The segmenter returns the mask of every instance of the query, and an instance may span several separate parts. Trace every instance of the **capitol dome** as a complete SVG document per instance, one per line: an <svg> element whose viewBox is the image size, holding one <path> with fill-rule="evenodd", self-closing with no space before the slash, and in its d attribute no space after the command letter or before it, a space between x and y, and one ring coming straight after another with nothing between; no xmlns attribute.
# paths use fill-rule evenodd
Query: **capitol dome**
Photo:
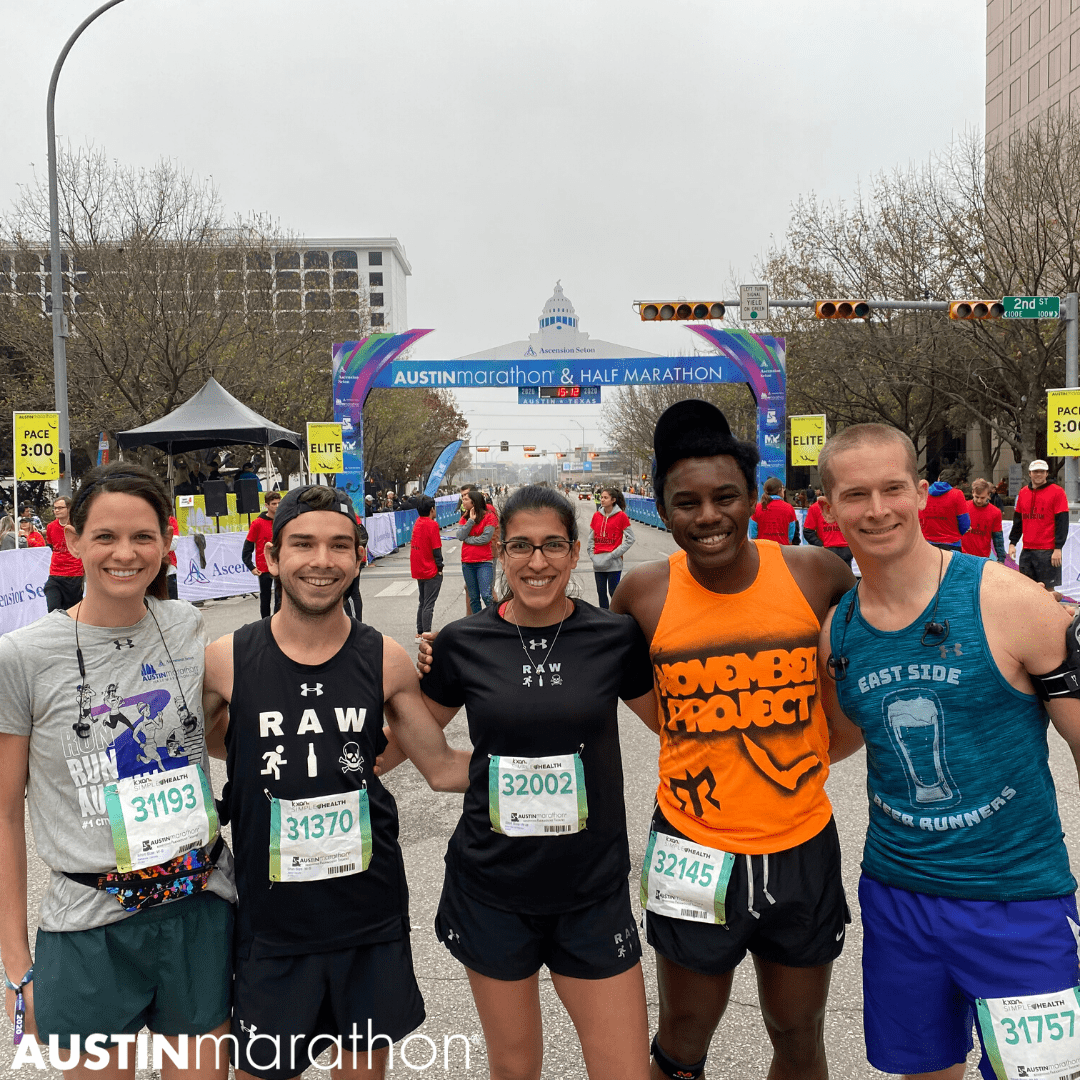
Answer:
<svg viewBox="0 0 1080 1080"><path fill-rule="evenodd" d="M561 282L557 281L555 285L553 294L547 301L539 318L539 329L542 331L550 327L557 329L570 328L576 330L578 322L574 307L562 290Z"/></svg>

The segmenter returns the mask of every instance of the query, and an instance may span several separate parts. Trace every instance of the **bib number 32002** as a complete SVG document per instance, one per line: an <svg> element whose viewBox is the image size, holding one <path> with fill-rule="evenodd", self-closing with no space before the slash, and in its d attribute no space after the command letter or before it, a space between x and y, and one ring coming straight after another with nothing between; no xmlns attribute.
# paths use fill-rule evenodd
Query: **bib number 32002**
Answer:
<svg viewBox="0 0 1080 1080"><path fill-rule="evenodd" d="M1022 1080L1036 1077L1051 1080L1080 1077L1080 987L1056 993L977 1000L979 1026L987 1056L999 1080Z"/></svg>
<svg viewBox="0 0 1080 1080"><path fill-rule="evenodd" d="M299 800L271 799L269 879L275 882L294 882L320 880L351 875L366 870L372 857L372 840L368 794L365 788L338 794Z"/></svg>
<svg viewBox="0 0 1080 1080"><path fill-rule="evenodd" d="M735 855L691 842L684 838L654 831L650 835L641 876L641 904L647 911L678 919L716 924L726 924L726 894Z"/></svg>
<svg viewBox="0 0 1080 1080"><path fill-rule="evenodd" d="M206 846L218 832L218 819L211 789L199 765L193 763L183 768L126 778L104 786L105 802L113 835L118 870L124 874L162 864L190 851Z"/></svg>
<svg viewBox="0 0 1080 1080"><path fill-rule="evenodd" d="M537 758L492 756L489 761L489 817L493 831L509 836L549 836L577 833L585 828L588 812L584 773L580 756L576 753L565 757Z"/></svg>

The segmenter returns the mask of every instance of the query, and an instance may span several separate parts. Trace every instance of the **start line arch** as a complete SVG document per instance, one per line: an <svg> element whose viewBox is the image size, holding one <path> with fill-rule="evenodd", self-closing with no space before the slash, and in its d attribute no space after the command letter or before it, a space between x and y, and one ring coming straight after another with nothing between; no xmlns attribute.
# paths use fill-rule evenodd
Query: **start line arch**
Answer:
<svg viewBox="0 0 1080 1080"><path fill-rule="evenodd" d="M660 356L611 359L571 357L558 357L523 360L402 360L397 358L431 330L419 329L396 334L374 334L360 341L333 345L334 419L342 424L345 469L338 482L362 503L364 491L363 440L363 406L370 391L376 388L507 388L569 385L592 386L747 383L757 403L757 444L761 460L757 470L758 490L769 475L786 482L786 367L784 339L737 329L720 329L707 325L687 326L712 345L716 353L685 357Z"/></svg>

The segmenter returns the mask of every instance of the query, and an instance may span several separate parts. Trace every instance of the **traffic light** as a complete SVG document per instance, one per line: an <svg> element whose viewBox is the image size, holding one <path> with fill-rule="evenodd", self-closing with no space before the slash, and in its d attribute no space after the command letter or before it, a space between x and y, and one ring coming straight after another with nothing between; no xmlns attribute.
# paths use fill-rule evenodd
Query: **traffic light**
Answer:
<svg viewBox="0 0 1080 1080"><path fill-rule="evenodd" d="M536 445L526 445L522 447L526 453L531 452L536 450Z"/></svg>
<svg viewBox="0 0 1080 1080"><path fill-rule="evenodd" d="M477 446L474 450L478 453L486 453L490 451L490 447L484 446Z"/></svg>
<svg viewBox="0 0 1080 1080"><path fill-rule="evenodd" d="M949 308L949 318L956 320L976 320L1000 318L1004 315L1004 307L1001 301L987 300L950 301Z"/></svg>
<svg viewBox="0 0 1080 1080"><path fill-rule="evenodd" d="M870 311L869 305L865 300L851 299L833 299L835 300L816 301L815 306L815 317L819 319L865 319L869 317Z"/></svg>
<svg viewBox="0 0 1080 1080"><path fill-rule="evenodd" d="M526 452L524 456L531 458L539 457L542 455L538 452Z"/></svg>
<svg viewBox="0 0 1080 1080"><path fill-rule="evenodd" d="M588 456L590 460L596 460L600 456L598 452L589 452Z"/></svg>
<svg viewBox="0 0 1080 1080"><path fill-rule="evenodd" d="M638 308L641 321L676 321L699 320L715 320L724 319L725 307L722 302L706 302L673 301L641 303Z"/></svg>
<svg viewBox="0 0 1080 1080"><path fill-rule="evenodd" d="M500 452L507 452L509 449L509 444L507 440L503 440L500 444Z"/></svg>

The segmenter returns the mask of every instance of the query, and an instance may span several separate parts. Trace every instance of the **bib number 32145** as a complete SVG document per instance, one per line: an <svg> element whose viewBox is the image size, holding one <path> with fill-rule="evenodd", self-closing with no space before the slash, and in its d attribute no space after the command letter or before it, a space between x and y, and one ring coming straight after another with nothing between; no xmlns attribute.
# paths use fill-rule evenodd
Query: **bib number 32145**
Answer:
<svg viewBox="0 0 1080 1080"><path fill-rule="evenodd" d="M694 843L684 838L654 831L650 835L641 876L641 905L649 912L683 920L726 925L726 894L735 855Z"/></svg>
<svg viewBox="0 0 1080 1080"><path fill-rule="evenodd" d="M588 812L583 765L577 753L565 757L537 758L492 756L489 761L489 817L493 831L509 836L549 836L577 833L585 828Z"/></svg>
<svg viewBox="0 0 1080 1080"><path fill-rule="evenodd" d="M985 999L977 999L979 1026L987 1056L999 1080L1024 1080L1037 1077L1052 1080L1080 1077L1080 987L1048 994Z"/></svg>
<svg viewBox="0 0 1080 1080"><path fill-rule="evenodd" d="M118 871L125 873L162 864L190 851L206 846L218 832L218 819L211 789L199 764L192 764L183 768L122 779L104 786L105 802L113 835Z"/></svg>
<svg viewBox="0 0 1080 1080"><path fill-rule="evenodd" d="M271 799L269 879L275 882L294 882L320 880L355 874L366 870L372 857L372 840L368 794L365 788L338 794L299 800Z"/></svg>

